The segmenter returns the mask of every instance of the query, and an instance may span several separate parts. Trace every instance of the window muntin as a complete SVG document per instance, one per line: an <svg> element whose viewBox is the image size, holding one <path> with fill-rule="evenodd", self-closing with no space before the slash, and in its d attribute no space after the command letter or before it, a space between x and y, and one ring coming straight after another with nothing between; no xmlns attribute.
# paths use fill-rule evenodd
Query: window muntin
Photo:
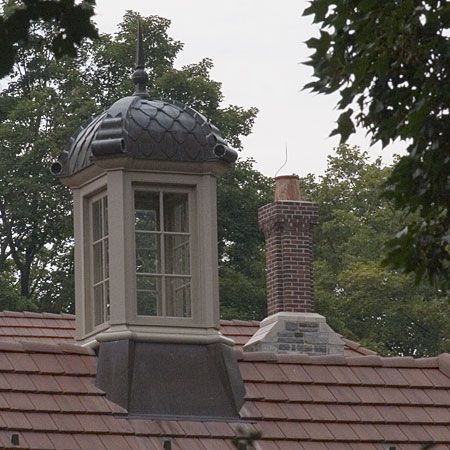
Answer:
<svg viewBox="0 0 450 450"><path fill-rule="evenodd" d="M92 278L91 286L92 290L92 322L95 327L109 320L110 311L109 288L109 261L108 218L108 206L106 195L99 198L93 199L91 203L91 256Z"/></svg>
<svg viewBox="0 0 450 450"><path fill-rule="evenodd" d="M191 317L191 278L190 259L189 196L187 192L170 192L143 190L135 190L135 234L136 256L136 288L137 314L147 316Z"/></svg>

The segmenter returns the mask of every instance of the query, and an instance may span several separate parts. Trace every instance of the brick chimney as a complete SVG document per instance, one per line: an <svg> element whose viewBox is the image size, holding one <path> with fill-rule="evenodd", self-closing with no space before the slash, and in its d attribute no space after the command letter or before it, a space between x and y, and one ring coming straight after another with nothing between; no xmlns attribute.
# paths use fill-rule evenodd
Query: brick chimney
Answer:
<svg viewBox="0 0 450 450"><path fill-rule="evenodd" d="M303 201L300 196L297 176L280 176L275 179L275 201L260 208L258 212L259 223L266 240L267 286L268 297L267 301L269 315L279 312L314 312L313 273L313 226L318 222L318 206L311 202Z"/></svg>
<svg viewBox="0 0 450 450"><path fill-rule="evenodd" d="M327 325L325 317L315 313L314 306L313 255L313 228L318 222L318 205L301 199L298 176L291 176L280 176L275 179L275 201L260 208L258 212L259 225L265 235L266 243L267 287L267 304L269 316L261 322L260 328L244 347L244 351L265 351L307 353L312 355L342 354L344 345L339 336Z"/></svg>

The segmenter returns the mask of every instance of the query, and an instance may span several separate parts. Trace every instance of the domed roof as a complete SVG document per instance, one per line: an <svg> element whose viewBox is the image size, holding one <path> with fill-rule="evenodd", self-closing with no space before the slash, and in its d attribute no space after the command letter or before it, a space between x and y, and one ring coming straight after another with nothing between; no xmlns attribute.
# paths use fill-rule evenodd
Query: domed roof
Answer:
<svg viewBox="0 0 450 450"><path fill-rule="evenodd" d="M222 138L218 129L213 125L204 116L188 106L179 102L168 100L151 100L146 91L147 75L143 67L142 42L140 32L138 32L138 45L136 69L133 76L137 89L133 95L120 99L105 111L87 122L73 135L66 149L52 166L52 171L56 176L63 177L70 176L92 164L97 159L121 155L152 160L201 162L222 160L231 164L236 160L237 154Z"/></svg>

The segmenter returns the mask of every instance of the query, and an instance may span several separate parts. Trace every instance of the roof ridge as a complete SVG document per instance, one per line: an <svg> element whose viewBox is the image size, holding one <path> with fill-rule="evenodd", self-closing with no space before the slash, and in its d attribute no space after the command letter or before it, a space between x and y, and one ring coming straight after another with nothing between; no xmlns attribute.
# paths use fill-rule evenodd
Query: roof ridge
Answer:
<svg viewBox="0 0 450 450"><path fill-rule="evenodd" d="M411 357L382 357L374 355L349 356L341 355L327 355L313 356L305 354L265 352L245 352L241 350L236 350L236 356L239 361L259 362L289 364L324 365L366 366L373 367L400 368L439 368L444 374L450 378L450 354L446 353L442 354L437 357L421 358L415 359Z"/></svg>
<svg viewBox="0 0 450 450"><path fill-rule="evenodd" d="M67 313L52 313L44 312L22 311L13 311L5 310L0 312L0 317L15 317L38 318L57 319L74 320L76 315Z"/></svg>
<svg viewBox="0 0 450 450"><path fill-rule="evenodd" d="M65 343L43 343L28 341L18 342L0 341L0 352L29 353L66 354L95 355L95 353L90 347L83 347L77 344Z"/></svg>
<svg viewBox="0 0 450 450"><path fill-rule="evenodd" d="M221 319L220 322L221 325L230 326L247 326L252 327L259 326L261 322L254 320L247 320L233 319L229 320Z"/></svg>

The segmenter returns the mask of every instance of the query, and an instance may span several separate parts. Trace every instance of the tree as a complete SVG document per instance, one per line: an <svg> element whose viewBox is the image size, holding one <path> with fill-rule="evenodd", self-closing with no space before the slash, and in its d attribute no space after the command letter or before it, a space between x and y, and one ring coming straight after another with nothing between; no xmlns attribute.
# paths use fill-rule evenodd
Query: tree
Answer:
<svg viewBox="0 0 450 450"><path fill-rule="evenodd" d="M325 174L317 179L311 175L301 180L302 191L306 197L318 202L320 210L320 220L315 233L315 250L316 306L335 330L385 355L431 356L450 349L450 305L444 292L423 283L416 285L413 276L383 267L383 243L393 231L402 218L389 201L379 197L386 179L390 176L392 168L383 166L380 160L369 161L368 154L355 147L340 145L334 155L329 157Z"/></svg>
<svg viewBox="0 0 450 450"><path fill-rule="evenodd" d="M426 274L431 280L450 283L450 115L448 107L450 99L450 3L444 0L388 0L384 1L370 0L349 1L337 0L313 0L303 15L312 15L320 27L320 36L306 42L313 52L307 64L313 67L315 80L304 87L326 94L339 91L340 99L336 106L341 112L334 134L339 134L343 143L355 130L355 124L364 127L371 136L373 142L381 142L384 146L398 139L408 142L407 154L398 159L388 178L383 195L391 200L398 211L402 211L408 216L408 223L401 219L402 229L388 244L388 260L393 266L416 274L418 281Z"/></svg>
<svg viewBox="0 0 450 450"><path fill-rule="evenodd" d="M238 318L244 320L262 320L267 314L265 283L265 251L264 238L258 226L257 212L258 208L273 201L273 184L271 179L263 175L254 169L252 160L237 161L235 167L218 180L218 214L220 297L222 318L227 319Z"/></svg>
<svg viewBox="0 0 450 450"><path fill-rule="evenodd" d="M51 43L59 31L57 26L40 22L32 28L27 42L21 42L16 55L13 71L7 85L0 92L0 209L0 281L14 285L20 297L40 310L55 311L73 311L73 247L70 192L50 175L49 168L77 128L93 114L98 113L118 99L134 91L130 77L133 70L137 20L138 14L128 11L115 35L102 34L96 42L83 42L76 57L57 59L52 52ZM141 17L147 66L150 72L151 85L150 92L153 97L172 97L185 101L211 118L223 131L224 137L240 147L240 138L250 132L257 110L253 108L245 109L234 105L224 106L221 85L210 77L212 63L209 59L178 69L173 68L174 60L184 45L168 36L169 20L157 16ZM23 303L17 304L15 308L23 308Z"/></svg>
<svg viewBox="0 0 450 450"><path fill-rule="evenodd" d="M20 44L27 42L34 33L35 26L42 22L55 24L55 32L52 37L49 48L55 57L61 57L65 55L75 56L78 49L84 38L97 38L97 30L91 19L94 14L95 0L84 0L79 4L75 4L75 0L15 0L13 1L3 1L0 5L0 39L2 43L2 51L0 55L0 78L10 73L14 65Z"/></svg>

